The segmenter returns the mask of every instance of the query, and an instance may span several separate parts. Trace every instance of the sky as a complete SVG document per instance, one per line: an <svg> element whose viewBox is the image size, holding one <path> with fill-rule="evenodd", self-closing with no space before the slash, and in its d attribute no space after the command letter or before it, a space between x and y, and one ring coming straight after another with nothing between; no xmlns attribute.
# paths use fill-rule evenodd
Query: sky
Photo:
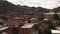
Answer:
<svg viewBox="0 0 60 34"><path fill-rule="evenodd" d="M16 5L18 5L18 4L22 6L25 5L31 7L41 7L49 9L52 9L60 6L60 0L6 0Z"/></svg>

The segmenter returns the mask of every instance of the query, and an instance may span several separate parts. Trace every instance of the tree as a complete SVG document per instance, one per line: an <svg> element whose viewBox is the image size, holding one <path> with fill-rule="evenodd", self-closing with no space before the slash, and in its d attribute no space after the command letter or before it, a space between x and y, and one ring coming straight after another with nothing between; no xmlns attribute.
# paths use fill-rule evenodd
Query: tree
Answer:
<svg viewBox="0 0 60 34"><path fill-rule="evenodd" d="M53 18L59 20L59 16L56 12L53 16Z"/></svg>

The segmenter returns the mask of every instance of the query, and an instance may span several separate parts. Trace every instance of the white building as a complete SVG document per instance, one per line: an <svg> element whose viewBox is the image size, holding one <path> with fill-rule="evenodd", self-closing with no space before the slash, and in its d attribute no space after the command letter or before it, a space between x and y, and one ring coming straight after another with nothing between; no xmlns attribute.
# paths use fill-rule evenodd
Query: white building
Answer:
<svg viewBox="0 0 60 34"><path fill-rule="evenodd" d="M44 14L44 18L46 18L51 19L55 13L52 11L51 12L45 13ZM60 18L60 12L57 12L57 13L59 16Z"/></svg>

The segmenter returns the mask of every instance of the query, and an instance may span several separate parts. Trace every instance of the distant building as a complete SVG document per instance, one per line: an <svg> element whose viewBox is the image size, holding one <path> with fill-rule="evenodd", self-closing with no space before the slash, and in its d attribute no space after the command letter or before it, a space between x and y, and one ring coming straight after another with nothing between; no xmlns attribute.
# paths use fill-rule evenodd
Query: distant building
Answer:
<svg viewBox="0 0 60 34"><path fill-rule="evenodd" d="M51 19L55 13L53 12L55 11L51 11L47 13L44 13L44 18L46 18ZM57 13L59 16L60 19L60 12L57 12Z"/></svg>

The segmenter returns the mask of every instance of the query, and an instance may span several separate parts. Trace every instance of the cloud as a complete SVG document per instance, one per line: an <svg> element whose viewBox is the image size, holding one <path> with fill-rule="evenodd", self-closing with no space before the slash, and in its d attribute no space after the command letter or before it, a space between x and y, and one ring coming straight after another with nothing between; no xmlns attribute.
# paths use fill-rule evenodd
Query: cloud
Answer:
<svg viewBox="0 0 60 34"><path fill-rule="evenodd" d="M19 1L20 0L6 0L16 5L19 4L20 4Z"/></svg>
<svg viewBox="0 0 60 34"><path fill-rule="evenodd" d="M31 7L33 6L36 7L40 7L38 6L50 9L56 8L56 7L60 6L60 0L7 0L15 4L26 5Z"/></svg>

